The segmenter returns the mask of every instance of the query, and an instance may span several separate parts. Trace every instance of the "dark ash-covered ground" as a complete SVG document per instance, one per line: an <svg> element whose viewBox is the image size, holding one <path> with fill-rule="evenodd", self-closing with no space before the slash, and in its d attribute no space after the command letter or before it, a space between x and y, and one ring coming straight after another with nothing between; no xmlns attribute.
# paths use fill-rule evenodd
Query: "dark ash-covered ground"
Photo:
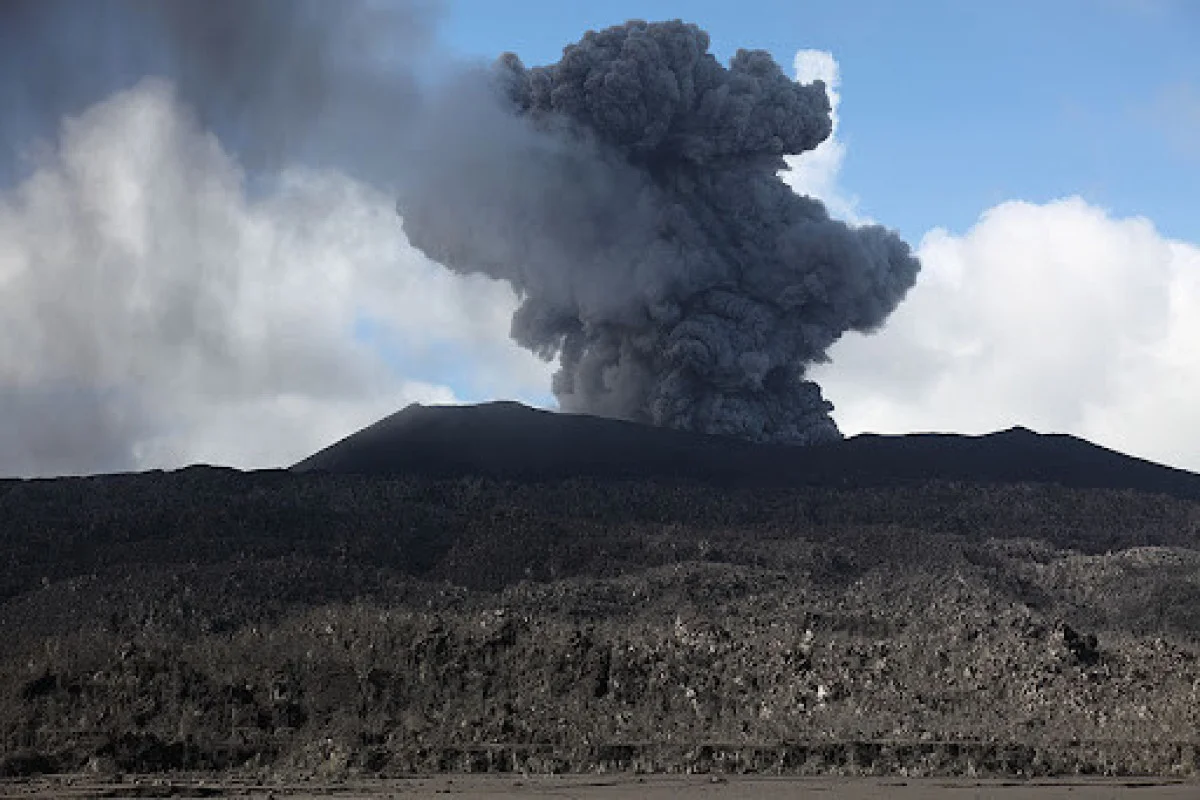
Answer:
<svg viewBox="0 0 1200 800"><path fill-rule="evenodd" d="M1193 776L1200 761L1200 505L1190 497L1117 488L1067 488L1048 484L928 480L869 486L715 486L700 480L570 477L554 481L456 475L291 473L192 468L180 472L0 483L0 633L0 777L83 770L94 773L233 770L247 775L329 778L441 771L579 772L603 771L1014 776L1147 774Z"/></svg>

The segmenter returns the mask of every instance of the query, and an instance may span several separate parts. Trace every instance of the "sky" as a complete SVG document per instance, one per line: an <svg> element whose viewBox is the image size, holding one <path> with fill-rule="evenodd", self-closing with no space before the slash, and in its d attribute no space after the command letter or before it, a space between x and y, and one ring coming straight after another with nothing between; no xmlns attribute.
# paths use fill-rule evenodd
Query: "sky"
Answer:
<svg viewBox="0 0 1200 800"><path fill-rule="evenodd" d="M985 209L1012 198L1041 203L1077 194L1119 216L1148 216L1165 235L1200 241L1200 139L1196 135L1200 105L1200 6L1185 0L1014 0L1007 2L852 0L837 3L778 0L658 2L531 2L511 4L468 0L452 3L443 34L456 53L487 57L504 41L529 64L558 60L562 43L573 41L581 30L615 24L629 18L685 18L710 31L716 55L726 60L739 48L766 48L780 64L791 64L798 49L825 50L838 61L844 92L839 135L850 151L839 178L868 214L916 241L933 227L965 232Z"/></svg>
<svg viewBox="0 0 1200 800"><path fill-rule="evenodd" d="M1015 0L1011 2L545 2L449 0L429 16L430 39L388 38L371 56L425 74L445 63L482 62L512 50L528 65L554 62L585 30L629 20L684 18L706 29L720 60L743 48L763 48L800 80L823 79L836 96L834 136L815 151L793 158L783 179L851 223L877 222L900 232L923 261L917 284L878 333L846 335L814 371L844 434L932 430L977 433L1013 426L1080 435L1104 446L1200 471L1200 348L1200 74L1200 6L1187 0ZM367 158L329 161L299 148L265 161L197 104L177 76L126 68L39 115L8 114L0 175L0 475L32 476L175 467L199 461L249 468L286 465L410 402L474 402L508 397L553 409L549 365L509 341L509 319L517 301L508 285L452 274L412 248L396 220L394 198ZM386 102L372 101L371 112L345 115L366 132L350 145L365 154L388 148ZM70 63L67 75L86 74L89 65Z"/></svg>

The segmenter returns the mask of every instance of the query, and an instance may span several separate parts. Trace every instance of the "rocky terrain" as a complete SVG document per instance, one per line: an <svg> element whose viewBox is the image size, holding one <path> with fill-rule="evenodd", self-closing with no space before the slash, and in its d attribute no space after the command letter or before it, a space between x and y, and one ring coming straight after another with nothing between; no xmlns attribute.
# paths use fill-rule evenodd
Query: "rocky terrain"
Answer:
<svg viewBox="0 0 1200 800"><path fill-rule="evenodd" d="M881 775L1196 775L1200 762L1200 505L1191 493L1198 476L1138 462L1073 439L1020 432L971 439L874 437L866 462L841 454L788 473L776 463L772 480L701 470L632 475L595 468L556 431L526 430L511 463L535 463L545 474L483 469L453 445L464 423L433 414L442 428L414 425L390 438L397 459L327 461L293 471L240 472L216 468L36 481L0 481L0 777L83 770L96 773L235 770L238 774L337 777L440 771L613 771ZM540 441L577 459L554 478ZM414 431L436 452L455 455L421 470ZM878 464L906 462L904 479L888 480ZM718 454L723 443L679 441ZM1021 471L1021 447L1041 453Z"/></svg>

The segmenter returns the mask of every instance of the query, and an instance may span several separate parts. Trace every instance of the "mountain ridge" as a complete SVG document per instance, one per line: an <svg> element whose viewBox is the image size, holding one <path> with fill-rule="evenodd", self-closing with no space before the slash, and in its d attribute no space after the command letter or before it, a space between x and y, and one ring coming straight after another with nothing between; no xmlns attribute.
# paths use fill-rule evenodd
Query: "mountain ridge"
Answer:
<svg viewBox="0 0 1200 800"><path fill-rule="evenodd" d="M357 474L417 474L442 477L473 475L514 480L551 480L575 477L606 479L682 479L727 486L801 487L880 486L935 480L986 483L1050 483L1075 488L1131 489L1200 500L1200 475L1115 451L1067 434L1041 434L1021 426L979 435L943 433L862 434L837 442L802 447L751 442L726 436L670 430L626 421L535 409L508 400L475 405L445 406L412 404L292 465L291 471Z"/></svg>

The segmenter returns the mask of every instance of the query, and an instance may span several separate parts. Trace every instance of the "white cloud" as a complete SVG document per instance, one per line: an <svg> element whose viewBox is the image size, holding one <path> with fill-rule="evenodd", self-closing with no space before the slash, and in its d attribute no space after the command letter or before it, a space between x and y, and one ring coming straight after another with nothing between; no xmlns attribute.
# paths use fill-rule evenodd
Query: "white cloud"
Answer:
<svg viewBox="0 0 1200 800"><path fill-rule="evenodd" d="M813 151L784 157L789 167L780 176L794 191L820 199L826 206L832 216L856 224L863 224L869 221L858 213L858 197L845 194L838 181L846 150L844 142L838 137L840 94L840 76L838 64L832 53L820 50L799 50L794 57L795 79L802 83L810 83L815 80L823 80L830 100L833 127L831 135Z"/></svg>
<svg viewBox="0 0 1200 800"><path fill-rule="evenodd" d="M1195 410L1200 384L1200 245L1165 239L1146 218L1119 219L1075 196L1042 205L1011 201L984 211L973 229L959 236L938 228L927 232L917 250L924 267L915 287L878 334L849 334L830 350L831 362L809 371L835 405L834 415L844 433L938 431L982 433L1016 425L1083 436L1111 448L1200 471L1200 415ZM801 50L796 57L797 80L825 79L832 88L835 134L815 152L792 158L792 173L783 175L797 191L815 195L846 221L863 222L838 180L846 146L837 138L838 70L831 53ZM1179 117L1188 103L1169 103Z"/></svg>
<svg viewBox="0 0 1200 800"><path fill-rule="evenodd" d="M959 236L937 228L925 235L918 251L924 266L916 287L877 336L849 335L831 350L832 363L812 372L838 407L834 415L846 432L938 430L982 432L1019 424L1040 430L1073 433L1108 446L1169 463L1200 469L1200 419L1194 401L1200 390L1200 280L1200 246L1164 239L1146 218L1118 219L1076 197L1042 205L1011 201L987 210L971 230Z"/></svg>
<svg viewBox="0 0 1200 800"><path fill-rule="evenodd" d="M59 146L43 157L31 177L0 197L0 476L176 466L198 460L242 466L279 466L414 400L453 401L448 374L477 373L475 383L498 396L521 396L544 388L550 367L508 342L507 331L514 300L508 287L487 281L459 279L429 262L406 243L390 197L338 173L288 168L260 192L250 192L239 166L215 138L199 129L164 82L146 81L66 122ZM366 319L389 341L386 353L360 331ZM489 365L485 370L435 361L449 354Z"/></svg>

